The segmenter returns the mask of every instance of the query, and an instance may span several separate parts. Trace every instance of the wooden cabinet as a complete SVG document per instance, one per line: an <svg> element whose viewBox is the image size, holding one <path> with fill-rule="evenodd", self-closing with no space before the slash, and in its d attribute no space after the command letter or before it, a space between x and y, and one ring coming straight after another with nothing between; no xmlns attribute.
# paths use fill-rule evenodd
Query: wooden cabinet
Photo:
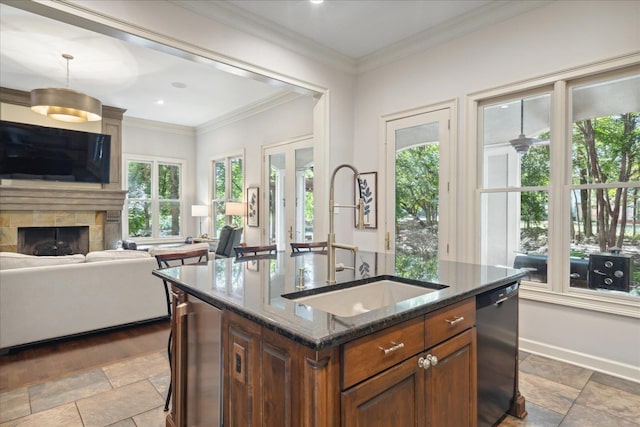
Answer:
<svg viewBox="0 0 640 427"><path fill-rule="evenodd" d="M369 427L394 425L424 427L430 426L445 427L476 426L476 363L475 300L471 298L336 347L314 351L267 328L231 312L223 313L224 385L224 426L229 427L261 426L306 427L365 426Z"/></svg>
<svg viewBox="0 0 640 427"><path fill-rule="evenodd" d="M339 364L337 348L314 351L233 313L225 312L223 316L224 382L224 425L232 427L266 426L296 427L300 426L319 427L333 427L339 425Z"/></svg>
<svg viewBox="0 0 640 427"><path fill-rule="evenodd" d="M413 320L345 345L343 351L344 383L350 386L353 375L348 373L347 354L353 348L368 346L371 352L361 354L360 363L377 374L342 392L342 426L382 426L396 425L425 427L429 426L446 427L476 426L476 358L475 301L468 300L440 310L419 319ZM409 351L411 357L389 368L384 365L384 347L375 344L382 344L391 336L398 335L398 329L405 331L405 338L412 341L398 340L393 342L394 347L385 348L394 352L415 349L415 342L435 344L419 354ZM415 337L415 329L423 325L424 335Z"/></svg>

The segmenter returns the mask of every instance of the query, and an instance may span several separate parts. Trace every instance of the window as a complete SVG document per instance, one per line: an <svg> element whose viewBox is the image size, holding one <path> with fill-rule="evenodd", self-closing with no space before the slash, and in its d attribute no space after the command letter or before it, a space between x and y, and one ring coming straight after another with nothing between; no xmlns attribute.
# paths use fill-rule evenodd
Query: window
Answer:
<svg viewBox="0 0 640 427"><path fill-rule="evenodd" d="M244 180L243 155L236 155L214 160L212 166L212 203L213 211L212 232L214 236L218 236L223 226L227 225L242 226L244 219L240 216L225 215L226 202L243 202Z"/></svg>
<svg viewBox="0 0 640 427"><path fill-rule="evenodd" d="M181 236L183 225L183 207L182 174L184 167L184 161L169 161L153 159L132 159L126 160L126 178L128 193L126 203L126 227L125 234L131 238L173 238Z"/></svg>
<svg viewBox="0 0 640 427"><path fill-rule="evenodd" d="M531 82L532 89L510 93L492 93L489 97L477 96L478 139L480 143L478 185L480 217L480 262L488 264L524 268L530 272L525 279L526 288L612 303L637 305L640 300L640 74L636 68L595 74L584 70L584 78L577 72L571 77L543 83Z"/></svg>

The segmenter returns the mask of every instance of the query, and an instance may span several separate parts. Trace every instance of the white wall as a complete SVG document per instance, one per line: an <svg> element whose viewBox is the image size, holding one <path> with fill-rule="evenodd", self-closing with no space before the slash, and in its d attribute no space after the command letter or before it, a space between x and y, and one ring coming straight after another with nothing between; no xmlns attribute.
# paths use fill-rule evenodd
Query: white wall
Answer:
<svg viewBox="0 0 640 427"><path fill-rule="evenodd" d="M185 216L185 225L184 236L194 236L198 234L198 218L191 217L190 205L203 203L206 199L199 200L193 184L196 180L196 146L195 129L183 126L130 118L124 116L122 130L122 153L123 161L130 155L154 156L169 159L177 159L186 161L185 181L183 187L185 204L184 208ZM125 175L125 165L123 165L123 187L126 187Z"/></svg>
<svg viewBox="0 0 640 427"><path fill-rule="evenodd" d="M305 135L310 135L313 131L313 98L305 96L256 115L249 117L226 126L209 130L199 129L197 140L197 170L196 187L198 191L197 196L199 200L205 201L209 200L208 191L208 179L211 161L221 156L243 152L245 156L245 187L254 186L261 187L262 166L262 147L268 145L288 140ZM254 245L262 243L260 233L263 227L257 228L244 226L243 240L249 244ZM261 199L265 189L261 188Z"/></svg>
<svg viewBox="0 0 640 427"><path fill-rule="evenodd" d="M640 48L640 2L616 1L601 2L583 1L555 1L548 5L377 69L359 75L357 80L355 106L354 151L360 153L356 163L366 170L377 170L380 162L376 145L381 139L376 124L385 115L457 98L460 106L458 121L458 179L457 222L459 232L457 238L458 254L466 247L472 247L461 260L472 261L474 232L468 225L479 212L473 212L475 158L464 155L471 151L465 145L465 96L471 93L635 52ZM605 370L640 381L640 322L636 319L540 302L521 301L521 335L523 348ZM357 243L364 247L377 246L377 236L373 233L356 233ZM634 364L635 370L626 368Z"/></svg>

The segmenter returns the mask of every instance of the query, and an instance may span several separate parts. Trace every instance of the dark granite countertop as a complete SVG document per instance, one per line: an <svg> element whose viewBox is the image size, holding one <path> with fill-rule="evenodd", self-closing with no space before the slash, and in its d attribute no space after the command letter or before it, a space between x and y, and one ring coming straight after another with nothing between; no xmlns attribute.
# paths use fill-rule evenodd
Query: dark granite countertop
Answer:
<svg viewBox="0 0 640 427"><path fill-rule="evenodd" d="M333 290L347 287L355 280L369 281L376 276L394 275L394 258L392 254L360 252L354 255L345 251L337 251L337 262L355 268L336 272L336 285L325 284L327 255L314 253L292 256L288 253L280 252L276 256L255 260L239 261L233 258L211 260L206 264L181 266L156 270L153 274L169 281L184 291L220 309L232 311L309 347L317 350L343 343L478 294L518 280L525 275L524 271L503 267L485 266L446 261L439 261L437 273L424 273L405 278L418 283L424 283L447 286L442 289L385 307L349 317L340 317L296 302L282 295L301 291L295 286L299 284L300 269L304 268L305 282L304 294L320 292L327 285Z"/></svg>

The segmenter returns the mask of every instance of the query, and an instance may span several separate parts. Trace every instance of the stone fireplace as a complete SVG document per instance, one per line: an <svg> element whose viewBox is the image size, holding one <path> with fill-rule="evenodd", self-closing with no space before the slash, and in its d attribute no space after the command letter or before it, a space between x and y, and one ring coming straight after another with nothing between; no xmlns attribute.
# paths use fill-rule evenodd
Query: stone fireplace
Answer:
<svg viewBox="0 0 640 427"><path fill-rule="evenodd" d="M94 251L114 248L117 241L122 239L122 229L121 218L126 192L122 190L121 180L122 134L122 120L125 109L102 105L101 132L111 136L110 182L106 184L65 183L11 180L0 180L0 251L18 252L18 227L62 227L79 226L88 228L88 251ZM3 115L10 114L2 120L22 121L22 117L31 117L29 92L0 87L0 100L3 105Z"/></svg>
<svg viewBox="0 0 640 427"><path fill-rule="evenodd" d="M0 251L11 252L18 252L19 236L19 229L31 227L52 227L56 228L67 227L84 227L88 236L88 251L94 251L114 248L117 241L121 239L121 217L126 191L101 189L34 188L9 185L0 185Z"/></svg>

